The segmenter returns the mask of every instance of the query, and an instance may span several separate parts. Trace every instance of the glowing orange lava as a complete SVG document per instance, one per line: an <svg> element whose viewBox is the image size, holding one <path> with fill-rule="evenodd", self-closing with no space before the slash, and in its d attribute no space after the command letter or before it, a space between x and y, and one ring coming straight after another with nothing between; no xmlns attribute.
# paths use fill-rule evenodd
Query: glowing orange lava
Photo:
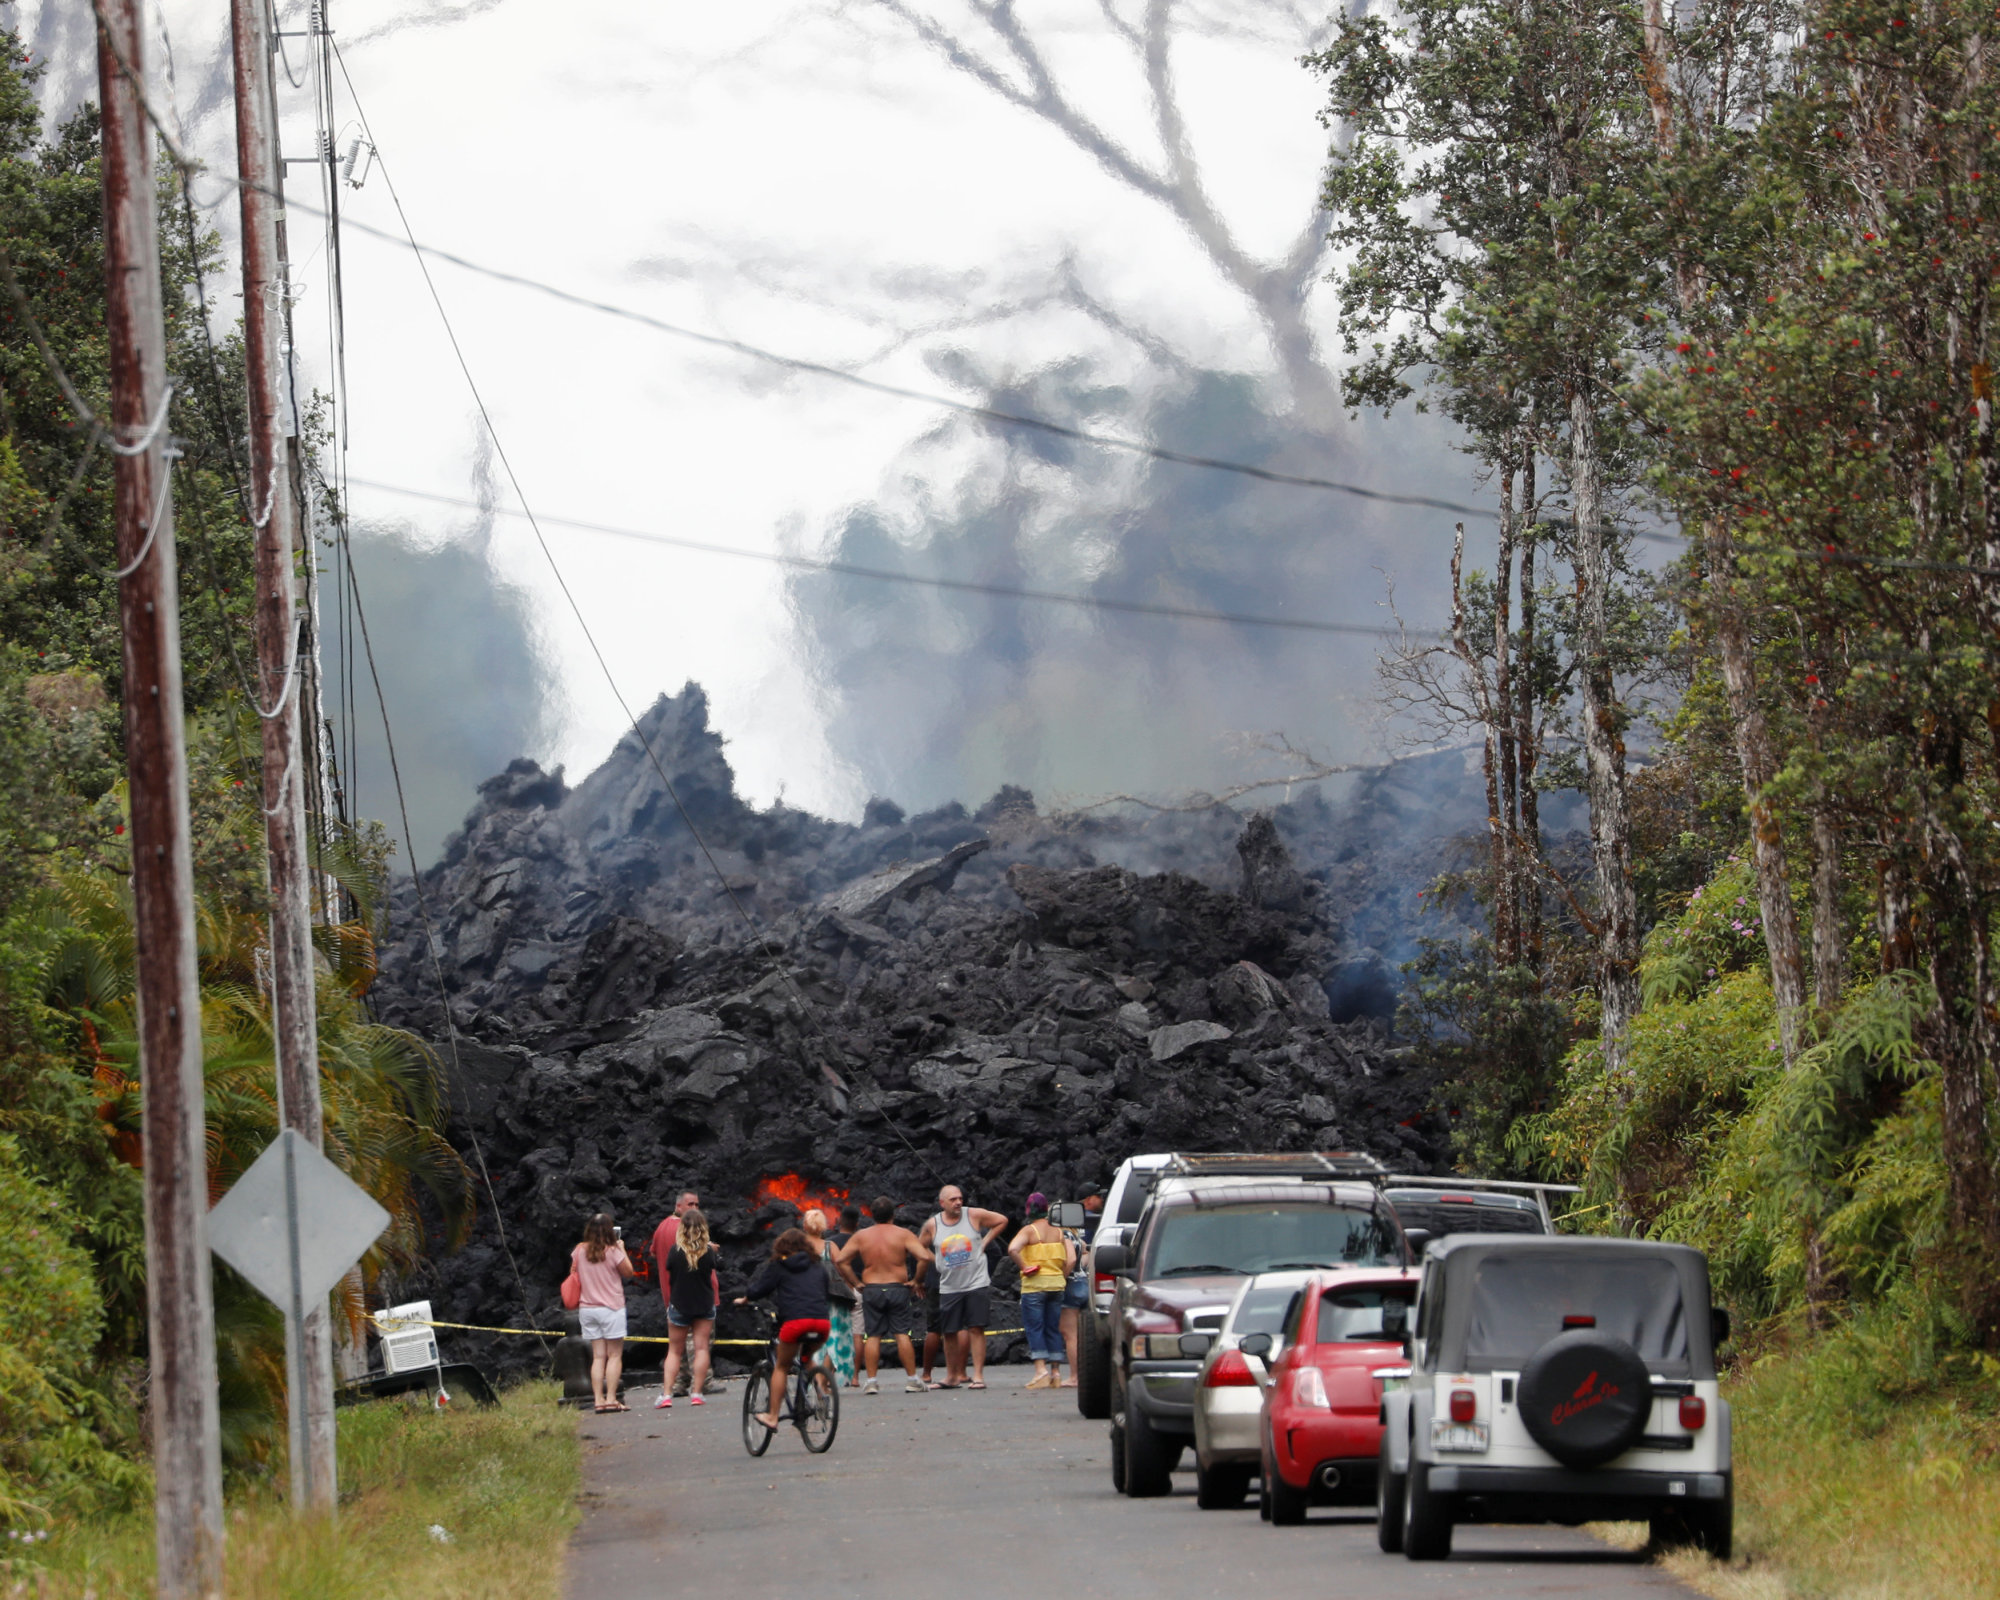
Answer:
<svg viewBox="0 0 2000 1600"><path fill-rule="evenodd" d="M829 1230L838 1228L841 1208L848 1202L849 1190L837 1186L812 1184L796 1173L786 1173L773 1177L765 1177L759 1181L751 1202L753 1209L774 1201L788 1203L803 1211L817 1205L825 1214Z"/></svg>

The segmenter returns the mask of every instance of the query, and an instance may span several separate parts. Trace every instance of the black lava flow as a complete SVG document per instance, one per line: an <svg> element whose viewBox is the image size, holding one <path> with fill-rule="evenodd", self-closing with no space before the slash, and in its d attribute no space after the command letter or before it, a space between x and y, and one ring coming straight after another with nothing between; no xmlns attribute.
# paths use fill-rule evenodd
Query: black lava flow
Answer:
<svg viewBox="0 0 2000 1600"><path fill-rule="evenodd" d="M878 799L858 826L741 802L699 687L655 703L641 724L729 885L719 884L634 734L577 787L523 759L481 786L477 804L422 880L457 1035L455 1068L412 882L398 880L375 998L379 1016L423 1035L448 1071L452 1140L470 1157L475 1133L492 1180L467 1242L393 1290L430 1296L441 1320L509 1327L561 1327L557 1288L586 1216L603 1208L642 1243L684 1187L700 1192L725 1258L725 1296L756 1267L770 1230L796 1208L767 1196L774 1180L904 1202L914 1225L944 1179L962 1185L972 1203L1014 1214L1033 1188L1062 1198L1104 1185L1125 1155L1153 1150L1359 1148L1406 1169L1437 1170L1447 1146L1429 1080L1394 1042L1395 964L1406 953L1419 890L1484 808L1456 753L1366 774L1336 806L1315 789L1262 813L1219 807L1157 815L1042 815L1028 792L1008 787L972 813L956 803L914 817ZM535 1340L451 1335L453 1355L504 1370L539 1361ZM631 1332L665 1333L658 1294L631 1294ZM525 1297L496 1230L496 1208L525 1281Z"/></svg>

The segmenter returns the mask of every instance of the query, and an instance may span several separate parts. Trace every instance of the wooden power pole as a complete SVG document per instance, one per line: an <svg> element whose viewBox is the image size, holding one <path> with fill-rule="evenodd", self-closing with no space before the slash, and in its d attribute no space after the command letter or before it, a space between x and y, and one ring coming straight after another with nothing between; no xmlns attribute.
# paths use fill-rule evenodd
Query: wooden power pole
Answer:
<svg viewBox="0 0 2000 1600"><path fill-rule="evenodd" d="M203 1073L177 607L177 573L167 448L165 355L151 132L142 99L146 36L139 0L100 0L99 54L107 317L119 596L123 641L123 721L128 765L137 1004L140 1040L151 1417L156 1471L157 1593L172 1600L221 1595L223 1523L211 1273L206 1236L207 1193Z"/></svg>
<svg viewBox="0 0 2000 1600"><path fill-rule="evenodd" d="M306 679L296 601L299 516L287 340L289 285L268 0L232 0L232 33L242 246L251 516L255 526L255 626L262 733L262 781L270 894L271 994L280 1122L319 1148L323 1145L305 802L305 764L311 757L301 739L300 686ZM333 1511L337 1496L331 1331L328 1306L309 1306L288 1352L290 1483L294 1509Z"/></svg>

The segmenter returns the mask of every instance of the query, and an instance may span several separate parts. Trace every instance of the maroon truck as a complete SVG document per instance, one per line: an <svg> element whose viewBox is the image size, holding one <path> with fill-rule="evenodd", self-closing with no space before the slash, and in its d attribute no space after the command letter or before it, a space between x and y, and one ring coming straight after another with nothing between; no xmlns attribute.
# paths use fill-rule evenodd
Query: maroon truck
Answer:
<svg viewBox="0 0 2000 1600"><path fill-rule="evenodd" d="M1094 1270L1111 1275L1117 1284L1109 1324L1111 1461L1114 1487L1131 1496L1169 1493L1171 1472L1193 1439L1193 1399L1203 1359L1243 1278L1260 1272L1351 1266L1401 1266L1410 1260L1409 1246L1394 1210L1372 1183L1207 1175L1161 1177L1129 1242L1097 1247Z"/></svg>

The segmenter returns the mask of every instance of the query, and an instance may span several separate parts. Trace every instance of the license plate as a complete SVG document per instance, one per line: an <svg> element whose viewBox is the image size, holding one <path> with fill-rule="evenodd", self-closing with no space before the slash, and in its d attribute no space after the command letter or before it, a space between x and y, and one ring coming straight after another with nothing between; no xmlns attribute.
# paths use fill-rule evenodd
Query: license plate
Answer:
<svg viewBox="0 0 2000 1600"><path fill-rule="evenodd" d="M1434 1419L1431 1431L1431 1442L1433 1449L1464 1451L1486 1451L1489 1446L1488 1425L1479 1423L1463 1424Z"/></svg>

